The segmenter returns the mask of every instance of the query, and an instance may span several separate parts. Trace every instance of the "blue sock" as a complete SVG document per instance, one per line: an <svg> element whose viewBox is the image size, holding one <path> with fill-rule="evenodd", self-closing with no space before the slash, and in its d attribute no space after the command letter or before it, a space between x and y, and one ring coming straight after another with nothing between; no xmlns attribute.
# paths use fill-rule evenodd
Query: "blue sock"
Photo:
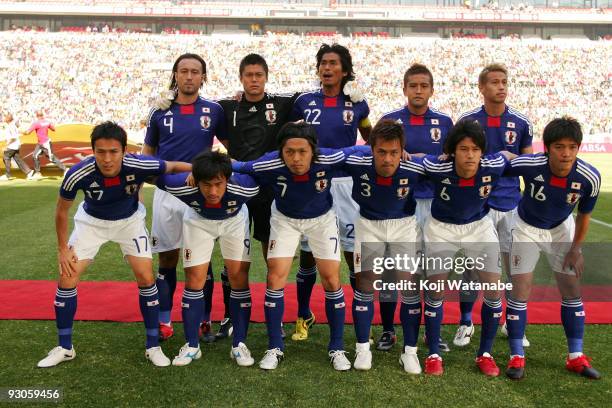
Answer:
<svg viewBox="0 0 612 408"><path fill-rule="evenodd" d="M404 346L416 347L417 344L421 319L421 302L420 295L417 294L412 296L407 296L401 295L400 316L404 337Z"/></svg>
<svg viewBox="0 0 612 408"><path fill-rule="evenodd" d="M159 322L164 323L171 323L171 312L173 305L173 299L176 287L177 276L176 268L165 268L159 267L158 272L158 276L156 280L156 285L158 289L160 306L159 317Z"/></svg>
<svg viewBox="0 0 612 408"><path fill-rule="evenodd" d="M328 346L328 351L337 350L344 350L343 333L345 318L345 303L343 289L341 288L336 291L325 291L325 303L326 317L327 317L330 330L330 338Z"/></svg>
<svg viewBox="0 0 612 408"><path fill-rule="evenodd" d="M270 289L266 289L264 308L268 337L268 349L278 348L284 351L284 344L281 332L281 325L284 313L284 289L274 290Z"/></svg>
<svg viewBox="0 0 612 408"><path fill-rule="evenodd" d="M585 319L584 307L582 302L582 298L578 298L570 299L563 299L561 303L561 318L567 340L568 348L569 353L583 352L583 342Z"/></svg>
<svg viewBox="0 0 612 408"><path fill-rule="evenodd" d="M428 347L429 351L428 355L440 354L439 346L439 342L441 329L441 325L443 317L443 300L433 300L426 296L425 299L425 327Z"/></svg>
<svg viewBox="0 0 612 408"><path fill-rule="evenodd" d="M190 347L198 347L199 343L198 329L200 325L204 300L203 289L197 290L185 288L183 293L182 304L182 315L184 327L185 337Z"/></svg>
<svg viewBox="0 0 612 408"><path fill-rule="evenodd" d="M231 287L227 273L225 265L221 273L221 277L223 293L224 311L224 318L230 317L230 299Z"/></svg>
<svg viewBox="0 0 612 408"><path fill-rule="evenodd" d="M395 332L394 323L394 317L396 308L397 300L397 291L381 291L379 294L379 299L380 313L383 329L383 331L390 332Z"/></svg>
<svg viewBox="0 0 612 408"><path fill-rule="evenodd" d="M214 283L214 277L212 269L212 263L209 263L206 280L203 291L204 295L204 300L202 318L202 322L207 322L211 320L212 303L213 299Z"/></svg>
<svg viewBox="0 0 612 408"><path fill-rule="evenodd" d="M296 284L298 307L298 316L307 319L311 317L310 300L313 288L316 281L317 270L316 266L309 268L302 268L300 265L296 278Z"/></svg>
<svg viewBox="0 0 612 408"><path fill-rule="evenodd" d="M237 347L240 342L245 342L247 335L251 312L252 302L250 288L242 289L231 290L229 299L230 309L230 315L232 319L233 329L232 341L233 347Z"/></svg>
<svg viewBox="0 0 612 408"><path fill-rule="evenodd" d="M59 345L66 349L70 350L72 347L72 336L73 322L77 307L77 288L71 288L63 289L58 286L54 303L56 318L56 324L58 331Z"/></svg>
<svg viewBox="0 0 612 408"><path fill-rule="evenodd" d="M483 302L481 310L481 318L482 324L481 328L480 345L478 352L478 356L481 356L485 353L491 353L492 348L499 324L502 313L502 304L501 299L491 299L483 298Z"/></svg>
<svg viewBox="0 0 612 408"><path fill-rule="evenodd" d="M476 300L478 296L478 291L463 290L463 288L460 292L460 311L461 315L460 320L460 325L464 325L469 326L472 324L472 311ZM468 283L473 281L465 273L462 277L462 282Z"/></svg>
<svg viewBox="0 0 612 408"><path fill-rule="evenodd" d="M357 342L358 343L365 343L369 342L369 334L374 312L373 293L366 293L356 290L354 293L352 308L352 313Z"/></svg>
<svg viewBox="0 0 612 408"><path fill-rule="evenodd" d="M510 351L510 355L524 356L523 339L525 333L527 321L527 302L515 300L508 296L507 297L506 320Z"/></svg>
<svg viewBox="0 0 612 408"><path fill-rule="evenodd" d="M146 348L156 347L159 346L159 328L158 324L159 320L159 297L158 290L155 284L148 287L139 287L139 304L146 331Z"/></svg>

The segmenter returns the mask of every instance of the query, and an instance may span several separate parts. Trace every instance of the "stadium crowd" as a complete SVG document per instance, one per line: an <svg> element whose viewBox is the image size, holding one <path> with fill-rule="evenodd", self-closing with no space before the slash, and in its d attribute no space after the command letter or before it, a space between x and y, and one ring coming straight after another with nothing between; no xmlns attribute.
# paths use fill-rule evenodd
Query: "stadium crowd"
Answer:
<svg viewBox="0 0 612 408"><path fill-rule="evenodd" d="M19 124L28 124L35 110L43 109L48 117L58 123L80 122L97 123L106 119L116 120L132 132L137 131L153 100L169 84L171 63L178 54L190 51L201 54L209 66L208 82L202 92L208 98L221 98L233 94L241 88L238 79L238 64L241 58L251 52L261 53L269 63L271 72L267 89L272 92L287 92L311 89L318 86L315 70L315 54L321 43L339 41L352 51L358 82L364 87L374 120L403 104L402 74L411 63L419 62L431 67L436 81L431 105L457 119L458 115L480 104L477 82L478 73L483 66L494 61L507 65L510 72L510 104L528 116L534 124L536 138L540 137L545 124L553 118L570 113L582 123L586 134L612 133L612 119L609 114L610 93L612 81L612 43L607 41L591 42L563 42L510 39L500 40L440 39L323 38L292 35L270 35L259 37L148 35L119 33L72 33L2 32L0 50L0 102L2 109L14 113Z"/></svg>

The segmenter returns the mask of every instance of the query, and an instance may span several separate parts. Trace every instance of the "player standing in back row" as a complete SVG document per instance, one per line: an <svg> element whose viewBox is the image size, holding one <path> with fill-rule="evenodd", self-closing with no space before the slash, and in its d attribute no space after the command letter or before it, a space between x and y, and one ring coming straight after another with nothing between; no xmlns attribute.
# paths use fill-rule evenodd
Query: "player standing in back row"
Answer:
<svg viewBox="0 0 612 408"><path fill-rule="evenodd" d="M348 49L338 44L322 44L316 56L316 67L321 86L318 91L302 93L296 100L293 110L293 119L303 119L316 129L318 146L324 148L342 148L354 146L357 140L357 130L361 133L362 138L367 141L372 128L368 118L369 108L367 103L351 83L355 79L352 58ZM355 221L358 215L358 207L351 197L353 181L349 176L341 174L333 178L331 189L335 209L338 219L342 249L352 277L354 273L353 258ZM298 304L298 316L295 333L291 336L293 340L307 340L308 330L316 320L309 307L311 294L316 278L316 265L310 249L303 242L300 257L300 268L296 276ZM350 281L354 287L354 276Z"/></svg>
<svg viewBox="0 0 612 408"><path fill-rule="evenodd" d="M167 160L191 162L195 155L212 147L214 135L220 139L227 138L223 109L219 104L199 96L199 91L206 80L206 63L199 55L188 53L178 57L173 66L170 90L174 91L175 98L168 109L152 109L149 115L143 153ZM173 335L171 320L172 301L176 285L176 270L182 238L182 223L184 212L188 207L174 196L160 189L155 190L153 202L152 241L152 251L159 254L159 267L157 283L160 293L160 338L165 339Z"/></svg>
<svg viewBox="0 0 612 408"><path fill-rule="evenodd" d="M527 117L505 103L508 91L508 73L506 67L500 64L492 64L485 67L479 75L478 82L479 90L484 100L484 105L460 116L459 120L468 119L477 120L485 132L487 149L485 153L490 154L506 150L516 155L532 153L532 126ZM503 268L509 273L509 257L511 238L511 231L516 221L516 208L521 197L518 177L502 177L497 185L490 194L488 204L491 209L488 215L492 219L498 234ZM461 314L460 323L453 342L457 346L465 346L469 344L474 331L472 320L472 310L477 293L462 291L460 304ZM464 274L463 279L473 279L469 274ZM528 342L525 337L524 344L528 347ZM505 324L501 330L505 332Z"/></svg>

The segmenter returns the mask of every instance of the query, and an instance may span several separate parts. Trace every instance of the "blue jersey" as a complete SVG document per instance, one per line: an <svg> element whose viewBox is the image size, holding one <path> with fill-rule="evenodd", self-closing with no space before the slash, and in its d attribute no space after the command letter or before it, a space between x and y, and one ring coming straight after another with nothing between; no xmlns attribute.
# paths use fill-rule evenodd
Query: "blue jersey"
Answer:
<svg viewBox="0 0 612 408"><path fill-rule="evenodd" d="M533 132L531 123L528 118L508 105L502 115L497 117L489 116L486 112L484 106L481 107L465 113L460 116L459 120L466 119L477 120L485 131L487 147L486 153L495 153L505 150L520 155L522 149L530 147L532 143ZM502 211L509 211L516 207L521 197L519 179L515 177L503 177L491 194L489 201L491 208Z"/></svg>
<svg viewBox="0 0 612 408"><path fill-rule="evenodd" d="M321 90L313 92L302 93L296 99L293 107L292 116L293 120L301 119L315 127L318 139L317 146L325 148L342 148L356 145L358 127L361 121L367 118L369 114L369 108L366 100L355 103L351 102L349 97L341 93L335 97L324 96Z"/></svg>
<svg viewBox="0 0 612 408"><path fill-rule="evenodd" d="M499 181L508 163L507 159L502 154L482 155L479 168L475 176L469 179L460 178L456 173L454 161L450 160L445 162L439 161L436 156L426 156L423 160L423 164L426 174L435 183L435 193L432 204L431 213L434 218L440 221L453 224L465 224L480 220L489 212L487 200L495 186Z"/></svg>
<svg viewBox="0 0 612 408"><path fill-rule="evenodd" d="M102 175L97 166L93 156L87 158L69 169L60 188L60 196L67 200L74 200L79 189L83 190L85 194L83 207L86 213L96 218L104 220L118 220L128 218L138 210L138 193L141 183L150 178L164 174L166 169L165 161L142 155L126 154L123 159L121 170L117 176L109 178Z"/></svg>
<svg viewBox="0 0 612 408"><path fill-rule="evenodd" d="M360 215L364 218L372 220L396 219L414 215L416 204L413 192L415 186L424 179L425 174L422 165L412 162L401 162L396 172L391 177L384 177L377 175L370 149L366 147L367 151L355 152L347 156L344 169L353 179L353 186L352 195L353 199L360 207Z"/></svg>
<svg viewBox="0 0 612 408"><path fill-rule="evenodd" d="M572 212L577 204L579 213L591 213L595 205L599 192L601 181L600 173L592 166L578 158L567 177L557 177L551 173L547 156L541 153L520 156L511 161L508 173L517 176L522 176L525 184L525 190L518 207L518 214L523 221L535 227L545 229L551 229L563 223Z"/></svg>
<svg viewBox="0 0 612 408"><path fill-rule="evenodd" d="M180 173L178 174L166 175L158 179L157 186L161 189L175 196L197 212L202 218L213 220L223 220L237 215L243 204L259 193L259 188L251 176L233 173L228 181L226 191L218 204L211 204L206 202L205 198L198 187L191 187L185 184L185 180L190 173Z"/></svg>
<svg viewBox="0 0 612 408"><path fill-rule="evenodd" d="M381 119L387 119L400 120L403 126L405 137L405 150L409 153L423 153L437 156L443 153L443 148L447 135L453 125L452 120L449 115L438 111L432 108L428 108L424 115L415 115L410 112L407 107L406 107L384 114ZM434 184L430 181L426 181L413 187L415 199L429 199L433 198L434 190Z"/></svg>
<svg viewBox="0 0 612 408"><path fill-rule="evenodd" d="M191 162L194 156L204 150L212 147L215 135L221 140L227 139L225 117L222 107L218 103L199 97L194 104L184 105L173 103L168 110L152 109L149 115L145 140L145 144L157 149L156 156L165 160Z"/></svg>
<svg viewBox="0 0 612 408"><path fill-rule="evenodd" d="M294 175L287 167L279 156L277 151L268 153L255 161L245 162L233 162L234 171L248 174L254 177L257 183L261 185L269 185L274 193L276 208L287 217L299 219L310 219L323 215L331 209L333 201L330 191L331 181L335 171L341 167L346 157L342 150L320 149L317 158L312 164L309 171L303 175Z"/></svg>

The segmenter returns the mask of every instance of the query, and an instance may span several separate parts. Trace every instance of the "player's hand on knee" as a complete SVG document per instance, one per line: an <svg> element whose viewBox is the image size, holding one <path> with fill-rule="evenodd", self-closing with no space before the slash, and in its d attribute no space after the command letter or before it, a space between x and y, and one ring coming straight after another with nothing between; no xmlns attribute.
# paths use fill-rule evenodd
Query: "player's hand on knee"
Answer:
<svg viewBox="0 0 612 408"><path fill-rule="evenodd" d="M572 249L566 254L563 265L562 270L564 270L567 268L571 268L575 273L577 278L580 278L584 269L584 260L582 252L579 248Z"/></svg>
<svg viewBox="0 0 612 408"><path fill-rule="evenodd" d="M64 248L60 248L58 252L58 256L60 271L60 276L64 276L71 277L76 273L76 265L78 258L75 253L72 247L66 247Z"/></svg>
<svg viewBox="0 0 612 408"><path fill-rule="evenodd" d="M173 90L163 90L155 100L154 102L154 106L158 109L162 110L166 110L170 107L172 103L175 98L175 94Z"/></svg>
<svg viewBox="0 0 612 408"><path fill-rule="evenodd" d="M363 101L365 92L363 88L357 82L353 80L354 81L349 81L344 85L343 90L344 94L348 96L354 104Z"/></svg>
<svg viewBox="0 0 612 408"><path fill-rule="evenodd" d="M402 157L401 159L405 161L411 161L412 159L412 158L411 154L404 150L402 153Z"/></svg>

